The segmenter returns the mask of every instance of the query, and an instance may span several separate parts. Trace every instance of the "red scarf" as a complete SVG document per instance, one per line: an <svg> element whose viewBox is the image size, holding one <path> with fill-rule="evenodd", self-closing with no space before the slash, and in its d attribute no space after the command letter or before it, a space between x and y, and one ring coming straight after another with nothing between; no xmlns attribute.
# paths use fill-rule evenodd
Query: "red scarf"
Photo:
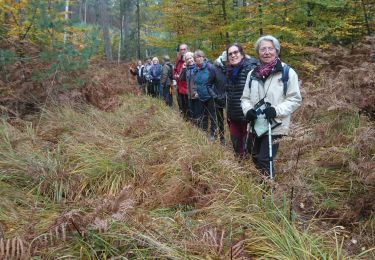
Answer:
<svg viewBox="0 0 375 260"><path fill-rule="evenodd" d="M260 65L258 66L257 67L255 71L256 75L256 77L261 78L265 78L269 76L277 63L278 59L277 57L275 60L269 63Z"/></svg>

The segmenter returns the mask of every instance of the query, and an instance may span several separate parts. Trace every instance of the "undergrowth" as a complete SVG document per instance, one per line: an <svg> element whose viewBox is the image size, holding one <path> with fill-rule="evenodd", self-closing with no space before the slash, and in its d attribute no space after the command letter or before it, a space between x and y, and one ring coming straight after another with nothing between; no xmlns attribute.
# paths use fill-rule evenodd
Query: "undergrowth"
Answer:
<svg viewBox="0 0 375 260"><path fill-rule="evenodd" d="M342 236L337 235L337 228L333 226L324 231L320 229L315 217L301 221L299 211L295 210L290 214L288 193L278 186L274 189L256 182L257 171L248 161L238 162L229 147L223 147L218 143L211 143L204 134L180 118L175 112L158 101L144 96L125 95L120 101L122 106L111 112L105 112L88 105L78 109L67 106L43 111L41 117L31 122L3 120L0 127L0 190L2 199L0 203L1 243L6 248L6 242L15 237L21 238L27 249L22 254L46 259L67 258L94 259L126 258L131 259L248 259L252 258L269 259L342 259L354 256L343 250ZM322 194L314 199L314 205L320 204L320 208L344 207L343 201L335 201L340 197L367 191L357 186L358 180L350 177L347 172L354 154L367 152L353 148L340 150L351 158L344 161L337 159L346 181L339 183L336 164L332 176L325 171L315 172L311 171L297 188L305 185L312 194ZM355 128L349 127L343 130L354 139L359 128L358 120L350 116ZM322 150L316 154L316 158L326 152ZM305 167L297 170L304 175ZM364 258L370 252L362 252ZM5 248L0 255L7 253ZM338 183L337 188L331 184Z"/></svg>

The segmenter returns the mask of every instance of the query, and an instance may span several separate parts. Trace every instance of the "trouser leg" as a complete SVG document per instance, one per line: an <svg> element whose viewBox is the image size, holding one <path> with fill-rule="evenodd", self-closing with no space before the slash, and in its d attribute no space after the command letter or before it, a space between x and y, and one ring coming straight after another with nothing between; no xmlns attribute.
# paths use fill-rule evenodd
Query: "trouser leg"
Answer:
<svg viewBox="0 0 375 260"><path fill-rule="evenodd" d="M202 113L201 118L200 122L201 120L201 127L203 131L207 132L208 128L208 113L207 102L201 102L203 110Z"/></svg>
<svg viewBox="0 0 375 260"><path fill-rule="evenodd" d="M270 172L270 165L269 150L269 146L268 135L265 135L259 138L255 137L254 145L253 150L253 160L255 163L258 169L262 171L262 173L268 176ZM279 143L273 143L272 146L272 154L273 160L276 156L278 151L279 145ZM272 136L272 141L273 141L280 138L282 136ZM274 174L275 172L273 167L273 169L272 168Z"/></svg>
<svg viewBox="0 0 375 260"><path fill-rule="evenodd" d="M216 107L217 122L218 126L219 132L218 132L220 140L223 144L224 140L224 109L219 107Z"/></svg>
<svg viewBox="0 0 375 260"><path fill-rule="evenodd" d="M237 122L228 120L229 125L230 135L233 147L236 154L237 155L243 157L244 155L244 145L246 137L247 131L247 123L245 122Z"/></svg>
<svg viewBox="0 0 375 260"><path fill-rule="evenodd" d="M210 136L212 137L216 137L218 123L217 122L217 116L216 112L215 103L213 99L212 98L208 101L207 102L207 108L208 114L210 121Z"/></svg>

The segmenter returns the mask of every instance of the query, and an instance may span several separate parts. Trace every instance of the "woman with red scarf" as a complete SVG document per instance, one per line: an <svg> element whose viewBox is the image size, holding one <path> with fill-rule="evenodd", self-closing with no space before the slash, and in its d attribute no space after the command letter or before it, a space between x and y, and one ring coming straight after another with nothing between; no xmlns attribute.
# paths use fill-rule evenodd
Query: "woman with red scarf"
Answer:
<svg viewBox="0 0 375 260"><path fill-rule="evenodd" d="M289 130L291 115L300 105L302 100L299 87L298 77L295 71L290 67L288 74L287 90L284 95L284 84L281 79L283 74L283 67L287 65L279 60L280 48L280 43L275 37L268 35L259 38L255 44L255 50L261 62L255 69L249 72L241 100L241 104L245 118L253 124L262 117L256 111L254 107L262 98L268 106L264 109L262 113L267 120L274 120L280 124L272 130L272 141L288 134ZM270 160L269 151L268 132L260 136L255 133L254 129L251 130L254 134L250 135L252 143L252 158L257 168L261 170L263 174L269 175L270 171ZM272 143L272 158L274 159L278 150L278 143Z"/></svg>

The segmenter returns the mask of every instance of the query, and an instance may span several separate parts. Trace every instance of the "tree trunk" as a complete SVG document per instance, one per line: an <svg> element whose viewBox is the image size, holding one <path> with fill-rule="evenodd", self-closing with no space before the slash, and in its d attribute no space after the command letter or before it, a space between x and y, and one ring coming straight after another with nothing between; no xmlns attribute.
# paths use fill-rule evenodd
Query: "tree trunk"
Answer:
<svg viewBox="0 0 375 260"><path fill-rule="evenodd" d="M136 6L137 10L137 54L138 59L141 59L141 49L140 32L140 7L139 0L137 0Z"/></svg>
<svg viewBox="0 0 375 260"><path fill-rule="evenodd" d="M84 22L86 25L87 21L87 0L85 0L84 3Z"/></svg>
<svg viewBox="0 0 375 260"><path fill-rule="evenodd" d="M258 5L259 17L260 17L259 20L260 20L259 25L259 34L261 37L264 33L263 26L263 7L261 1L260 1Z"/></svg>
<svg viewBox="0 0 375 260"><path fill-rule="evenodd" d="M223 17L224 23L226 26L228 23L228 16L226 10L226 0L221 0L221 4ZM229 32L227 30L225 33L225 38L226 44L229 44L230 42L229 36Z"/></svg>
<svg viewBox="0 0 375 260"><path fill-rule="evenodd" d="M282 25L285 26L286 26L287 17L288 13L287 11L288 3L290 1L286 0L285 0L283 4L284 6L284 14L282 20Z"/></svg>
<svg viewBox="0 0 375 260"><path fill-rule="evenodd" d="M69 18L69 0L65 0L65 14L64 19L66 23ZM64 31L64 44L66 43L68 36L66 29Z"/></svg>
<svg viewBox="0 0 375 260"><path fill-rule="evenodd" d="M121 19L120 34L120 38L118 46L118 64L120 63L121 57L121 51L123 39L123 32L124 20L124 16L123 14Z"/></svg>
<svg viewBox="0 0 375 260"><path fill-rule="evenodd" d="M106 58L108 62L112 62L113 61L112 54L111 41L109 31L108 12L107 8L108 8L106 0L99 0L100 6L100 10L99 14L101 26L103 31L104 45L105 52Z"/></svg>
<svg viewBox="0 0 375 260"><path fill-rule="evenodd" d="M309 2L307 2L307 27L311 27L313 26L312 15L313 3Z"/></svg>
<svg viewBox="0 0 375 260"><path fill-rule="evenodd" d="M123 35L123 39L124 57L126 61L129 58L130 54L130 47L129 49L130 41L130 25L129 27L131 16L131 12L132 10L129 0L124 0L122 3L122 11L124 15L125 19L124 22Z"/></svg>
<svg viewBox="0 0 375 260"><path fill-rule="evenodd" d="M361 3L364 17L365 25L367 31L367 35L370 36L371 36L371 28L369 22L368 12L366 8L366 5L363 0L361 0Z"/></svg>

